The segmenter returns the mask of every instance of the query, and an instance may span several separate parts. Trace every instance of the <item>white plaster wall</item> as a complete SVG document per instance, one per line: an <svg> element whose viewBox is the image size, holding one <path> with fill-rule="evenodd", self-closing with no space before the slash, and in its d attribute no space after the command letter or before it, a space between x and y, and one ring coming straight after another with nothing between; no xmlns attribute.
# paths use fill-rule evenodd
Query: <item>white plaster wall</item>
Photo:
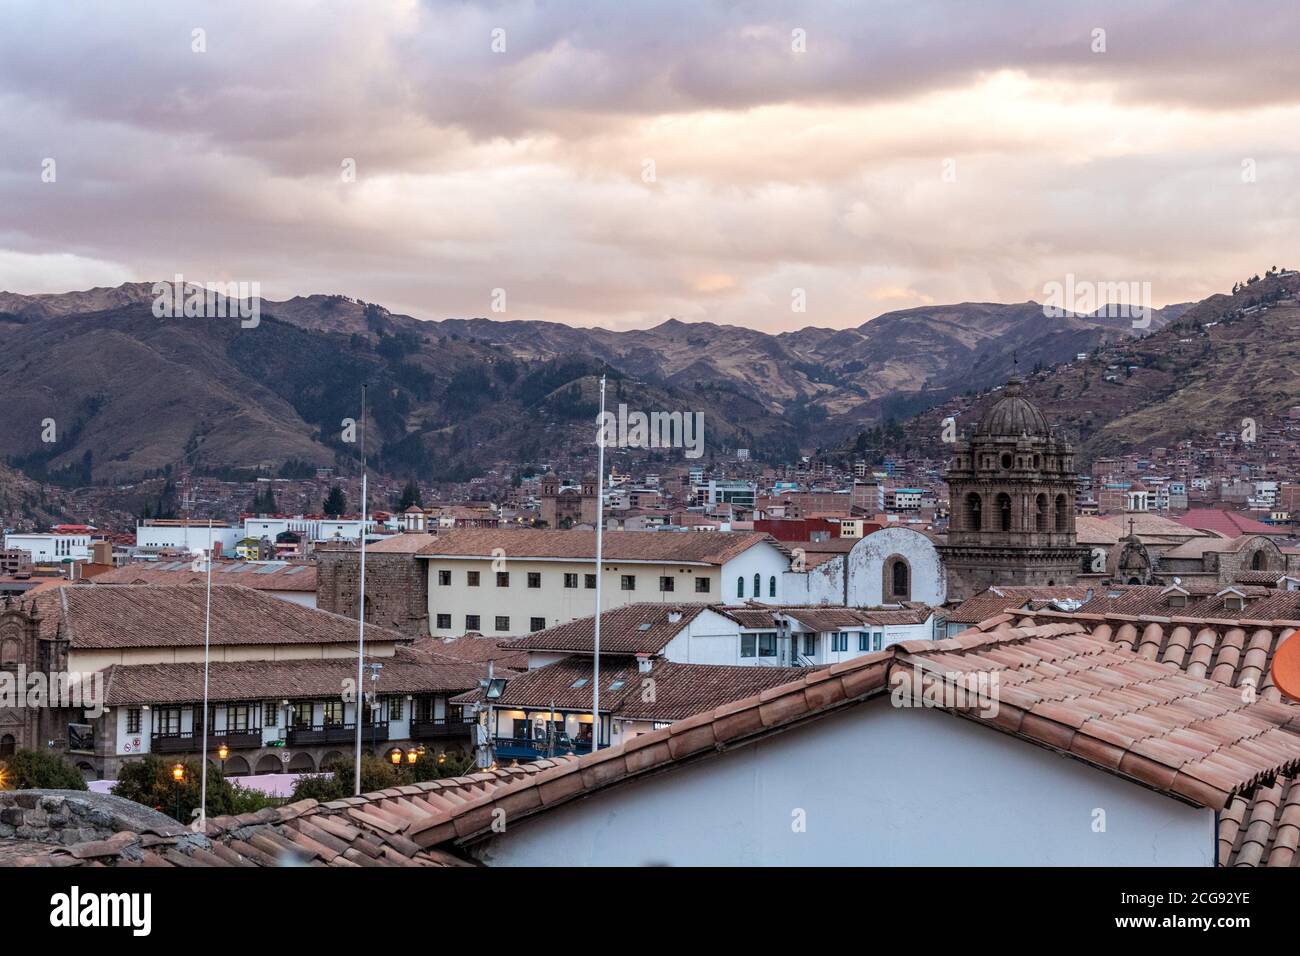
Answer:
<svg viewBox="0 0 1300 956"><path fill-rule="evenodd" d="M845 576L844 572L846 555L838 555L805 571L787 571L784 576L785 604L832 604L839 605L845 603Z"/></svg>
<svg viewBox="0 0 1300 956"><path fill-rule="evenodd" d="M925 535L907 528L885 528L866 536L848 554L848 577L846 603L855 606L877 606L894 601L883 594L883 569L887 560L894 555L904 556L911 568L911 600L938 606L946 600L946 570L935 546Z"/></svg>
<svg viewBox="0 0 1300 956"><path fill-rule="evenodd" d="M629 865L717 865L1212 866L1216 836L1214 815L966 719L923 709L899 710L882 697L763 741L640 781L625 784L524 821L474 848L475 854L491 865L552 866ZM1105 832L1094 832L1095 809L1105 810ZM795 811L804 811L805 832L794 832Z"/></svg>
<svg viewBox="0 0 1300 956"><path fill-rule="evenodd" d="M713 600L736 605L743 604L750 599L768 603L787 603L784 593L784 577L790 566L789 559L777 548L766 540L749 548L742 554L725 563L722 568L721 579L721 591ZM753 578L756 573L760 575L762 593L758 597L753 594ZM738 597L737 580L740 576L745 580L744 597ZM775 598L770 596L770 580L773 576L776 580L777 590Z"/></svg>

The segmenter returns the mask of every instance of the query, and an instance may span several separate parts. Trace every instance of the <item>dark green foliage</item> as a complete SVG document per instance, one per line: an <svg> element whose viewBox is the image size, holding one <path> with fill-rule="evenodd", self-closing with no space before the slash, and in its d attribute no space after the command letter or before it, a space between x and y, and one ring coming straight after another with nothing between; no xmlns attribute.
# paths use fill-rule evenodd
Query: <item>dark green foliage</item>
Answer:
<svg viewBox="0 0 1300 956"><path fill-rule="evenodd" d="M79 770L57 754L45 751L19 750L6 760L0 763L0 776L6 789L55 789L86 790L87 786Z"/></svg>

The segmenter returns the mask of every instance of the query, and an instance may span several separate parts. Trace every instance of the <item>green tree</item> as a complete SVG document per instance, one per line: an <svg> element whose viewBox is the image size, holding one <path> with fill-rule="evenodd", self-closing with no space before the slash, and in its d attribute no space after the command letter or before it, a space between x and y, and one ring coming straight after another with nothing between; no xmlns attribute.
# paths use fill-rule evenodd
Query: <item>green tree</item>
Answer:
<svg viewBox="0 0 1300 956"><path fill-rule="evenodd" d="M417 483L412 479L408 479L396 506L396 511L401 512L413 505L423 507L422 497L420 489Z"/></svg>
<svg viewBox="0 0 1300 956"><path fill-rule="evenodd" d="M182 761L183 779L178 783L172 774L176 762L151 754L140 760L127 763L120 770L113 794L153 808L186 824L190 823L200 802L201 784L197 760ZM209 817L218 815L250 812L281 802L258 791L230 784L217 766L209 764L207 787L207 813Z"/></svg>
<svg viewBox="0 0 1300 956"><path fill-rule="evenodd" d="M19 750L6 761L0 763L0 787L7 789L52 789L87 790L87 786L80 772L73 766L57 754L44 751L28 750Z"/></svg>
<svg viewBox="0 0 1300 956"><path fill-rule="evenodd" d="M340 516L345 514L347 510L347 502L345 494L339 486L335 485L330 490L323 504L323 511L326 516Z"/></svg>

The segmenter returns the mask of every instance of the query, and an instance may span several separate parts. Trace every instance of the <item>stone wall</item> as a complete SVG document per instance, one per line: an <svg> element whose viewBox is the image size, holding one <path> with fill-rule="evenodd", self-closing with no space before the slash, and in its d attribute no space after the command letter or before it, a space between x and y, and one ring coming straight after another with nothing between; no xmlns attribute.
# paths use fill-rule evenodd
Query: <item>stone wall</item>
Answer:
<svg viewBox="0 0 1300 956"><path fill-rule="evenodd" d="M394 629L413 636L429 634L427 576L427 562L405 553L368 553L366 560L366 581L367 623ZM360 592L359 552L355 550L317 549L317 608L356 619Z"/></svg>
<svg viewBox="0 0 1300 956"><path fill-rule="evenodd" d="M14 839L58 845L67 845L105 839L120 831L164 833L185 833L186 828L170 818L142 805L110 795L68 790L0 790L0 839Z"/></svg>

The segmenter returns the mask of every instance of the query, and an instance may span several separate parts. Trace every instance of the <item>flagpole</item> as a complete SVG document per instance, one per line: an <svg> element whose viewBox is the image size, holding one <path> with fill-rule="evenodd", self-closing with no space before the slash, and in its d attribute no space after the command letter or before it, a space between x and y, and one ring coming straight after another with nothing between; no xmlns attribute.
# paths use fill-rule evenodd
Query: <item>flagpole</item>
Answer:
<svg viewBox="0 0 1300 956"><path fill-rule="evenodd" d="M362 384L361 456L362 478L361 494L362 500L360 535L359 606L359 631L355 713L356 733L354 775L354 793L358 798L361 794L362 698L364 693L363 670L364 659L365 575L366 568L365 561L367 507L367 478L365 453L367 384Z"/></svg>
<svg viewBox="0 0 1300 956"><path fill-rule="evenodd" d="M600 381L600 415L598 421L598 472L596 542L596 572L593 673L593 724L592 753L599 749L600 724L599 709L601 612L603 552L603 498L605 401L606 379L603 374Z"/></svg>
<svg viewBox="0 0 1300 956"><path fill-rule="evenodd" d="M208 726L209 712L209 674L211 609L213 520L209 518L209 535L207 553L206 599L204 637L204 677L202 714L203 730L201 773L200 833L206 833L206 802L208 767L207 762L208 739L212 728Z"/></svg>

